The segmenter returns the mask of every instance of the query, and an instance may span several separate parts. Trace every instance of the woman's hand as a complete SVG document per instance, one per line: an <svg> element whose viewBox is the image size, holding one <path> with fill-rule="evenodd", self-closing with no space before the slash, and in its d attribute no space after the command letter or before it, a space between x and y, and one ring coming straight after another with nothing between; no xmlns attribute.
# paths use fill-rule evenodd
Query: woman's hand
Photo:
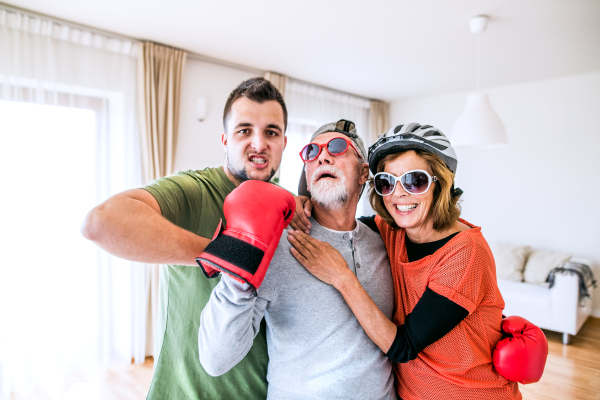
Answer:
<svg viewBox="0 0 600 400"><path fill-rule="evenodd" d="M294 196L296 204L296 211L290 224L290 227L295 230L301 231L310 234L309 229L312 228L308 218L311 216L312 204L311 200L306 196Z"/></svg>
<svg viewBox="0 0 600 400"><path fill-rule="evenodd" d="M292 254L309 272L320 280L339 289L343 280L349 278L348 272L354 277L345 260L338 250L334 248L329 244L313 238L300 231L288 231L289 234L288 239L293 246L290 250Z"/></svg>
<svg viewBox="0 0 600 400"><path fill-rule="evenodd" d="M361 285L358 279L350 269L340 252L327 243L318 240L298 231L289 231L288 239L293 246L290 250L292 254L309 272L322 281L335 287L341 294L367 334L384 353L388 352L395 338L397 330L396 325L385 316Z"/></svg>

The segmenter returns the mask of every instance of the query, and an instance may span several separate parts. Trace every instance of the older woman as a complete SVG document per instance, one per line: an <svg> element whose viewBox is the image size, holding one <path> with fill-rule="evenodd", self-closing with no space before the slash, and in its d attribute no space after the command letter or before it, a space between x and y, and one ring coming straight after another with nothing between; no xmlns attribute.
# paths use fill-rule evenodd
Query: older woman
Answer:
<svg viewBox="0 0 600 400"><path fill-rule="evenodd" d="M369 150L369 167L375 175L371 183L370 203L378 214L374 221L385 243L391 265L395 291L395 313L392 321L386 318L368 295L337 250L298 231L289 236L293 246L292 253L313 275L336 288L344 298L368 335L395 364L398 395L403 399L521 399L517 382L511 382L499 375L492 365L492 353L497 342L502 338L501 327L504 302L497 286L493 257L481 229L460 218L460 210L456 203L462 191L454 188L454 176L457 164L456 155L447 138L438 129L413 123L395 127L381 137Z"/></svg>

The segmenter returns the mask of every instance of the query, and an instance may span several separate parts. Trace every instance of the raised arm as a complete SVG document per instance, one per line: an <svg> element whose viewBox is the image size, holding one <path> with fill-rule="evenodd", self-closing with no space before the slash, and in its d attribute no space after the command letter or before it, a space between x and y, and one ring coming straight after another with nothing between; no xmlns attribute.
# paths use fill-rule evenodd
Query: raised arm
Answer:
<svg viewBox="0 0 600 400"><path fill-rule="evenodd" d="M94 208L90 211L83 222L81 229L82 235L113 255L136 262L198 266L194 260L204 249L210 241L175 225L163 217L158 203L152 194L142 189L134 189L117 194Z"/></svg>
<svg viewBox="0 0 600 400"><path fill-rule="evenodd" d="M198 340L200 362L207 373L212 376L218 376L224 374L240 362L246 355L252 346L254 338L258 333L267 303L265 299L253 295L252 288L247 284L243 284L224 274L212 293L210 299L201 316Z"/></svg>

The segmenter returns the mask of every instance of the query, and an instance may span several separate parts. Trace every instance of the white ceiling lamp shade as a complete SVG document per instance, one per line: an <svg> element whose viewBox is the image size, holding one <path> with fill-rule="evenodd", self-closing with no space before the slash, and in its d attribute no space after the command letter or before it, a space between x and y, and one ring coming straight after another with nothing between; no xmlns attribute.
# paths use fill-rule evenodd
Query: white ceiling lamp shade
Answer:
<svg viewBox="0 0 600 400"><path fill-rule="evenodd" d="M468 96L465 108L455 123L452 134L451 140L453 147L479 146L482 147L497 147L507 145L507 136L505 128L497 113L493 110L487 93L475 93Z"/></svg>
<svg viewBox="0 0 600 400"><path fill-rule="evenodd" d="M451 136L451 140L453 147L465 147L469 146L488 147L499 147L508 145L508 141L505 127L497 113L492 108L488 93L480 93L480 69L479 36L486 29L488 17L481 15L472 18L470 21L470 28L472 33L477 35L477 92L468 96L465 108L457 120L453 128Z"/></svg>

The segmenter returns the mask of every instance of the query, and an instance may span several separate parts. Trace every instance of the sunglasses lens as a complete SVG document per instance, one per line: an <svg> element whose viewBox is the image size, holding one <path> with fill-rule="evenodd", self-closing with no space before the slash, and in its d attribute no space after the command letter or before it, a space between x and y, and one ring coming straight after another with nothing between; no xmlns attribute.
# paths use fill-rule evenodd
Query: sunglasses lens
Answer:
<svg viewBox="0 0 600 400"><path fill-rule="evenodd" d="M425 173L417 171L413 171L405 174L401 178L401 182L406 191L415 194L423 193L427 190L429 183L429 177Z"/></svg>
<svg viewBox="0 0 600 400"><path fill-rule="evenodd" d="M347 143L344 139L340 138L334 138L329 142L327 146L328 152L332 155L338 155L344 153L347 149L348 145Z"/></svg>
<svg viewBox="0 0 600 400"><path fill-rule="evenodd" d="M317 157L318 157L320 148L318 145L312 144L307 144L309 145L305 146L302 152L302 156L305 161L311 161Z"/></svg>
<svg viewBox="0 0 600 400"><path fill-rule="evenodd" d="M386 174L378 174L374 179L374 183L376 191L381 195L384 196L390 195L394 190L395 183L395 179L393 176Z"/></svg>

